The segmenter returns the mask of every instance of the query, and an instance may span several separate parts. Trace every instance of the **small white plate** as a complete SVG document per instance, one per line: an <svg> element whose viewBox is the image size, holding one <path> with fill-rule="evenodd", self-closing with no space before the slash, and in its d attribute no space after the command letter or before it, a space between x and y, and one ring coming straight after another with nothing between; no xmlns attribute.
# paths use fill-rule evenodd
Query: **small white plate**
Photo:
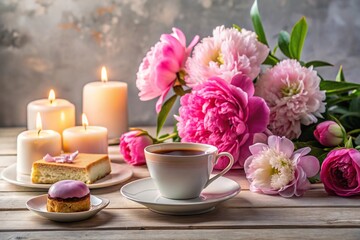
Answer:
<svg viewBox="0 0 360 240"><path fill-rule="evenodd" d="M102 188L118 184L123 182L131 178L133 173L130 168L123 165L117 164L115 163L111 163L111 173L103 178L99 180L94 183L86 185L91 189ZM21 186L34 188L49 189L52 184L36 184L31 182L30 176L21 176L19 179L17 176L16 163L9 166L2 171L2 178L6 181L13 184Z"/></svg>
<svg viewBox="0 0 360 240"><path fill-rule="evenodd" d="M123 196L131 200L141 204L147 207L151 210L158 213L173 215L189 215L205 213L214 209L216 205L237 195L240 191L240 187L238 183L225 177L221 177L215 181L202 191L201 195L197 198L186 200L174 200L165 198L161 196L154 182L151 178L140 179L129 183L123 186L120 191Z"/></svg>
<svg viewBox="0 0 360 240"><path fill-rule="evenodd" d="M106 199L94 196L95 195L90 195L90 199L91 205L90 209L87 211L68 213L48 212L46 208L47 198L48 194L44 194L33 198L27 201L26 205L29 210L43 217L54 221L63 222L72 222L84 220L89 218L97 214L97 213L108 205L110 201Z"/></svg>

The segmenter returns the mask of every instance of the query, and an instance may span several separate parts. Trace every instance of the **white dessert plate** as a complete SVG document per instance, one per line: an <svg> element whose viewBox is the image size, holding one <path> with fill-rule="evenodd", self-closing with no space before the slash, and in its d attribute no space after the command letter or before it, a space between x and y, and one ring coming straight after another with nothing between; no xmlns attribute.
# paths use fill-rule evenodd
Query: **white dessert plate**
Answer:
<svg viewBox="0 0 360 240"><path fill-rule="evenodd" d="M131 169L122 165L114 163L111 163L111 168L112 170L110 174L92 184L86 184L91 189L101 188L110 186L118 184L123 182L127 180L131 177L133 173ZM8 182L17 185L27 187L35 188L48 189L53 184L36 184L31 182L30 176L25 176L17 177L16 163L9 166L3 170L2 174L2 178Z"/></svg>
<svg viewBox="0 0 360 240"><path fill-rule="evenodd" d="M68 213L48 212L46 207L47 201L47 193L39 196L34 197L27 201L26 205L29 210L43 217L54 221L63 222L72 222L84 220L89 218L97 214L97 213L108 205L110 201L106 199L94 196L95 195L90 195L90 199L91 205L90 209L87 211Z"/></svg>
<svg viewBox="0 0 360 240"><path fill-rule="evenodd" d="M240 187L238 183L225 177L221 177L215 181L202 191L201 195L197 198L186 200L174 200L165 198L161 196L154 182L151 178L140 179L129 183L123 186L120 191L123 196L131 200L141 204L147 207L152 211L163 214L176 215L189 215L205 213L214 209L216 205L237 195L240 191Z"/></svg>

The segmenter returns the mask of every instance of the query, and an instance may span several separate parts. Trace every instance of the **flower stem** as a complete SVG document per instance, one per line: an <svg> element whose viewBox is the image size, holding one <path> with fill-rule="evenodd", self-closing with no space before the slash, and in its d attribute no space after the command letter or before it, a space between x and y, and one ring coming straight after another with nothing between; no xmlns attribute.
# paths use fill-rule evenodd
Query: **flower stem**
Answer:
<svg viewBox="0 0 360 240"><path fill-rule="evenodd" d="M160 138L156 139L156 142L154 143L161 143L167 140L177 136L179 134L176 132L174 132L162 138Z"/></svg>
<svg viewBox="0 0 360 240"><path fill-rule="evenodd" d="M346 134L351 135L352 135L356 133L360 133L360 129L357 129L350 131Z"/></svg>

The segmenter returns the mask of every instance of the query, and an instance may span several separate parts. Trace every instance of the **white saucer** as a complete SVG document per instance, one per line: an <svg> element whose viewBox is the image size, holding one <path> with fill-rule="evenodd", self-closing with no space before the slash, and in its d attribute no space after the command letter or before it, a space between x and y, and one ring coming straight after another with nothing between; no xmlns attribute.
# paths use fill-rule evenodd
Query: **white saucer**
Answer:
<svg viewBox="0 0 360 240"><path fill-rule="evenodd" d="M33 198L27 201L26 205L29 210L43 217L54 221L63 222L72 222L84 220L89 218L97 214L97 213L108 205L110 201L106 199L94 196L95 195L90 195L90 199L91 205L90 209L87 211L68 213L48 212L46 208L47 198L47 193Z"/></svg>
<svg viewBox="0 0 360 240"><path fill-rule="evenodd" d="M215 181L202 191L200 197L194 199L184 200L174 200L165 198L161 196L155 184L151 178L140 179L129 183L123 186L120 191L123 196L131 200L139 203L147 207L151 210L158 213L173 215L188 215L205 213L214 209L216 205L237 195L240 191L240 187L238 183L225 177L221 177Z"/></svg>
<svg viewBox="0 0 360 240"><path fill-rule="evenodd" d="M103 178L99 180L94 183L88 185L89 189L101 188L110 186L118 184L127 180L131 177L133 173L130 168L123 165L118 164L114 163L111 163L111 173ZM2 171L2 178L8 182L17 185L27 187L36 188L47 189L53 184L36 184L31 182L30 176L21 176L21 179L17 178L16 163L9 166Z"/></svg>

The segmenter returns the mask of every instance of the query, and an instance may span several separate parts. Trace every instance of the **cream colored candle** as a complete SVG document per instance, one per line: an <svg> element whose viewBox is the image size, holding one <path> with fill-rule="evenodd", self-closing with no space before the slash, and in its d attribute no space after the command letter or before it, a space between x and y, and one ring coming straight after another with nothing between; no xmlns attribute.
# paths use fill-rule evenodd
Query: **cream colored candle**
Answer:
<svg viewBox="0 0 360 240"><path fill-rule="evenodd" d="M66 129L63 132L63 152L73 152L78 151L81 153L89 153L108 154L108 142L107 129L103 127L95 126L88 126L88 122L85 113L82 117L83 119L83 126L79 126Z"/></svg>
<svg viewBox="0 0 360 240"><path fill-rule="evenodd" d="M44 99L36 100L29 103L27 107L27 126L29 130L35 129L35 121L36 113L40 111L42 118L43 128L47 130L53 130L58 132L62 135L63 130L67 128L75 126L75 106L67 100L55 98L55 93L52 89L49 94L49 99Z"/></svg>
<svg viewBox="0 0 360 240"><path fill-rule="evenodd" d="M87 116L91 124L98 126L102 126L108 128L108 137L111 139L120 137L124 133L128 131L128 118L127 95L127 84L123 82L112 81L108 81L106 70L103 66L101 81L88 83L84 86L83 93L83 111Z"/></svg>
<svg viewBox="0 0 360 240"><path fill-rule="evenodd" d="M53 156L61 155L61 137L59 133L55 131L51 130L42 130L41 123L41 118L39 112L37 115L37 130L31 130L25 131L19 134L17 138L17 172L18 176L23 175L30 175L31 173L32 164L34 161L42 159L47 153Z"/></svg>

